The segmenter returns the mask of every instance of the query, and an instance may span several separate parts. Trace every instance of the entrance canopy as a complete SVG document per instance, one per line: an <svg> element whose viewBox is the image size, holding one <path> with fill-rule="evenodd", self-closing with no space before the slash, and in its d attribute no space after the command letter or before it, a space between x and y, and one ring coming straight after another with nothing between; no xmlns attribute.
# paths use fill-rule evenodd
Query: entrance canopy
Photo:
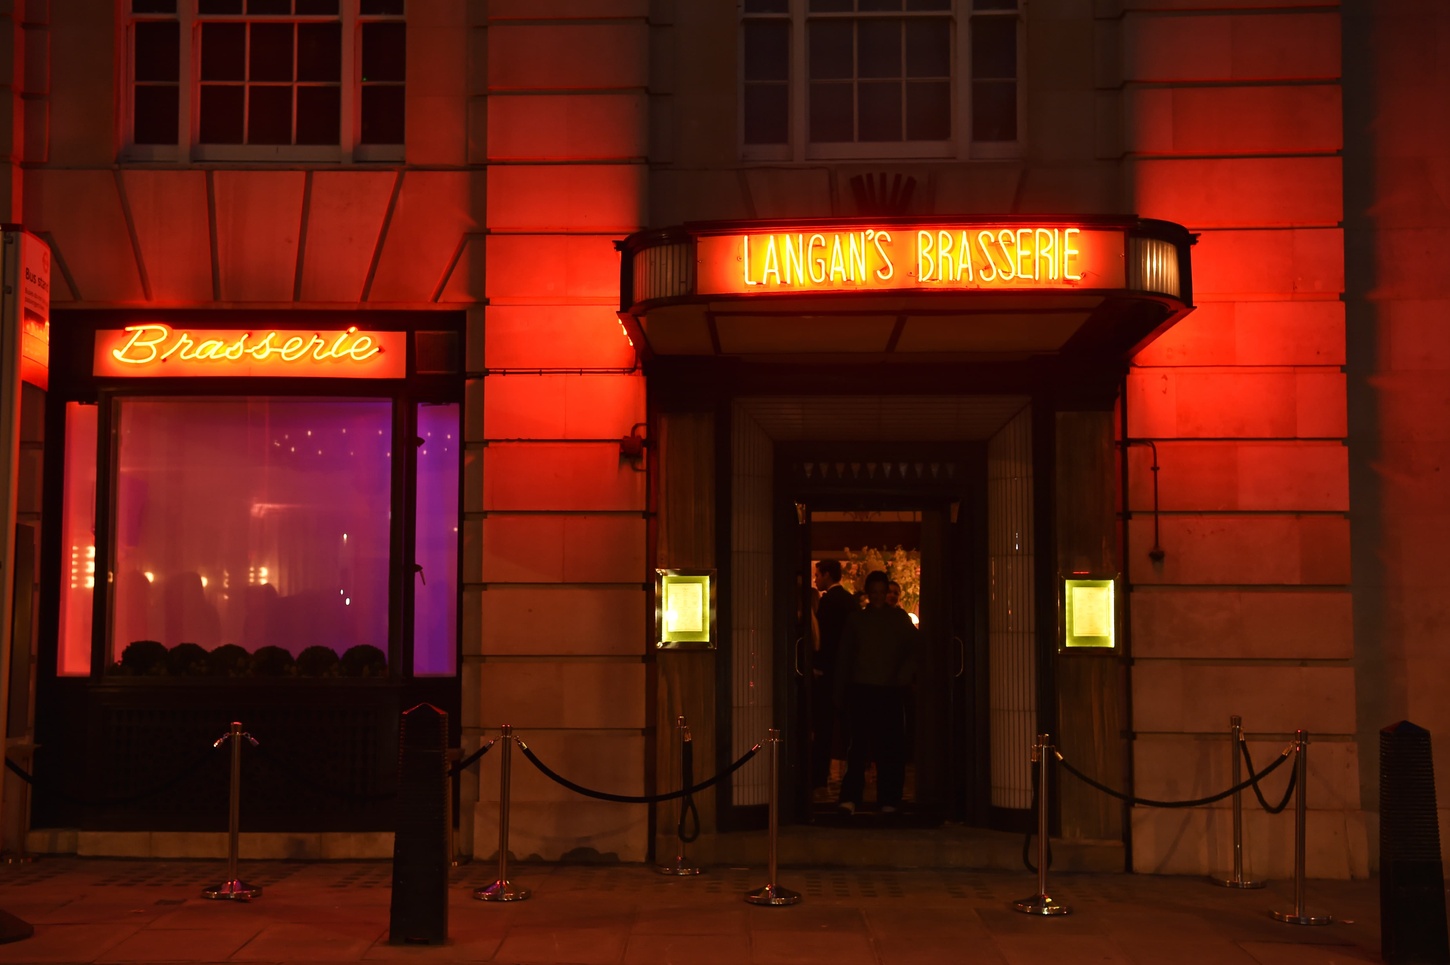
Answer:
<svg viewBox="0 0 1450 965"><path fill-rule="evenodd" d="M1126 359L1192 309L1190 233L1176 223L1136 218L992 218L760 221L698 223L634 234L621 242L621 321L643 356L806 357L844 354L860 362L883 356L946 360L1022 359L1047 355Z"/></svg>

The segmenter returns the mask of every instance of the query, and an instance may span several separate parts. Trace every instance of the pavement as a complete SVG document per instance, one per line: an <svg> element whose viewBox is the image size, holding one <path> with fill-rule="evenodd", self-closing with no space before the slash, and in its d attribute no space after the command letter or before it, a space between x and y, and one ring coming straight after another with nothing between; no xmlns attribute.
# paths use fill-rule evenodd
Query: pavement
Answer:
<svg viewBox="0 0 1450 965"><path fill-rule="evenodd" d="M1378 881L1309 881L1305 910L1337 917L1329 926L1301 926L1276 922L1267 912L1295 909L1291 882L1273 882L1263 891L1224 890L1200 878L1093 873L1053 874L1047 890L1073 913L1051 919L1013 912L1011 901L1036 893L1036 876L1024 872L781 868L778 884L803 895L794 907L757 907L743 901L745 893L767 882L762 868L710 868L698 877L667 877L643 865L514 864L508 878L533 893L528 900L508 903L478 902L471 893L496 879L497 865L478 861L451 870L447 944L391 945L388 940L392 871L390 862L242 862L240 878L264 890L254 902L213 901L200 898L202 888L226 880L225 862L48 857L29 863L0 865L0 908L34 925L33 937L0 946L0 963L397 961L645 965L928 965L932 963L1169 963L1173 965L1324 965L1379 962Z"/></svg>

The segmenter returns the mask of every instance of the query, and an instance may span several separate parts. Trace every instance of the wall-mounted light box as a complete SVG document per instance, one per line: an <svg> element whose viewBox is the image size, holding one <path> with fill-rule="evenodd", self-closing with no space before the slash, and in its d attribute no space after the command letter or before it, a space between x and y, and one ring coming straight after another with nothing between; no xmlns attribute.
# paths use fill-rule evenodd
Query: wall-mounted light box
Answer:
<svg viewBox="0 0 1450 965"><path fill-rule="evenodd" d="M656 571L656 647L662 649L717 649L715 570L661 569Z"/></svg>
<svg viewBox="0 0 1450 965"><path fill-rule="evenodd" d="M1062 601L1064 624L1063 648L1071 650L1113 650L1116 645L1116 614L1113 579L1067 578L1062 582Z"/></svg>

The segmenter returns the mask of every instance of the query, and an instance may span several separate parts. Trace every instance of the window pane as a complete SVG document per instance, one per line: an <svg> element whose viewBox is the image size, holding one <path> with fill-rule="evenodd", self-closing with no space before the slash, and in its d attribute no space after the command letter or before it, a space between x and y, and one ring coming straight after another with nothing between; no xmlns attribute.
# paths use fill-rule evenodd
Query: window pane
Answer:
<svg viewBox="0 0 1450 965"><path fill-rule="evenodd" d="M745 0L744 12L748 14L755 13L788 13L788 0Z"/></svg>
<svg viewBox="0 0 1450 965"><path fill-rule="evenodd" d="M1016 77L1016 19L1007 17L978 17L972 19L972 76L976 78L1010 79Z"/></svg>
<svg viewBox="0 0 1450 965"><path fill-rule="evenodd" d="M853 0L810 0L808 11L814 13L821 12L849 12L854 9Z"/></svg>
<svg viewBox="0 0 1450 965"><path fill-rule="evenodd" d="M900 11L903 6L902 0L859 0L858 5L859 10L868 12L883 11Z"/></svg>
<svg viewBox="0 0 1450 965"><path fill-rule="evenodd" d="M247 144L292 144L292 87L272 87L252 86L249 90L247 117Z"/></svg>
<svg viewBox="0 0 1450 965"><path fill-rule="evenodd" d="M242 13L242 0L198 0L198 12L202 15L233 15Z"/></svg>
<svg viewBox="0 0 1450 965"><path fill-rule="evenodd" d="M391 15L402 16L404 12L404 0L361 0L360 11L361 15Z"/></svg>
<svg viewBox="0 0 1450 965"><path fill-rule="evenodd" d="M336 23L303 23L298 25L298 79L302 81L324 81L336 83L342 78L341 60L341 25Z"/></svg>
<svg viewBox="0 0 1450 965"><path fill-rule="evenodd" d="M169 81L174 82L179 80L179 45L180 27L176 21L142 21L135 25L134 44L134 76L136 81Z"/></svg>
<svg viewBox="0 0 1450 965"><path fill-rule="evenodd" d="M973 116L972 121L973 139L979 141L1016 141L1016 83L1011 81L978 81L973 84Z"/></svg>
<svg viewBox="0 0 1450 965"><path fill-rule="evenodd" d="M263 23L251 25L249 60L249 79L253 81L293 81L293 52L294 28L292 24Z"/></svg>
<svg viewBox="0 0 1450 965"><path fill-rule="evenodd" d="M784 84L747 84L744 91L744 138L746 144L783 144L788 142L788 86Z"/></svg>
<svg viewBox="0 0 1450 965"><path fill-rule="evenodd" d="M852 86L847 83L812 83L810 87L810 139L814 142L848 142L854 140L852 119L853 111Z"/></svg>
<svg viewBox="0 0 1450 965"><path fill-rule="evenodd" d="M338 12L338 0L297 0L296 12L300 15L325 15L336 16Z"/></svg>
<svg viewBox="0 0 1450 965"><path fill-rule="evenodd" d="M902 85L898 82L861 82L858 88L858 140L863 141L898 141L902 139Z"/></svg>
<svg viewBox="0 0 1450 965"><path fill-rule="evenodd" d="M769 80L788 81L789 61L789 23L783 21L747 21L744 25L744 76L747 81Z"/></svg>
<svg viewBox="0 0 1450 965"><path fill-rule="evenodd" d="M809 75L812 80L833 79L845 79L853 77L853 24L848 21L809 22L808 29L809 53Z"/></svg>
<svg viewBox="0 0 1450 965"><path fill-rule="evenodd" d="M1018 8L1017 0L974 0L973 7L978 10L1014 10Z"/></svg>
<svg viewBox="0 0 1450 965"><path fill-rule="evenodd" d="M417 432L423 442L418 451L416 496L415 563L422 567L421 578L414 580L413 672L418 675L452 675L456 669L459 532L459 479L460 451L459 408L457 404L419 406Z"/></svg>
<svg viewBox="0 0 1450 965"><path fill-rule="evenodd" d="M909 11L943 11L951 9L951 0L906 0L906 9Z"/></svg>
<svg viewBox="0 0 1450 965"><path fill-rule="evenodd" d="M206 81L232 80L239 81L245 80L245 25L232 23L205 23L202 27L202 47L201 80Z"/></svg>
<svg viewBox="0 0 1450 965"><path fill-rule="evenodd" d="M247 0L247 13L251 15L287 15L291 13L291 0Z"/></svg>
<svg viewBox="0 0 1450 965"><path fill-rule="evenodd" d="M908 77L930 77L945 78L951 76L950 23L946 18L908 20L906 27L906 72Z"/></svg>
<svg viewBox="0 0 1450 965"><path fill-rule="evenodd" d="M361 111L362 117L360 143L397 145L404 143L405 119L404 92L402 86L386 85L365 86L361 93Z"/></svg>
<svg viewBox="0 0 1450 965"><path fill-rule="evenodd" d="M163 13L174 14L176 10L176 0L133 0L131 7L132 13Z"/></svg>
<svg viewBox="0 0 1450 965"><path fill-rule="evenodd" d="M388 650L388 605L391 405L379 400L187 399L123 399L118 408L119 445L115 502L115 573L111 660L116 660L132 640L155 640L170 648L187 641L208 649L235 643L252 652L263 646L278 646L297 656L304 648L322 644L340 655L360 643Z"/></svg>
<svg viewBox="0 0 1450 965"><path fill-rule="evenodd" d="M133 90L133 141L137 144L178 144L179 89L176 85L163 86L137 86Z"/></svg>
<svg viewBox="0 0 1450 965"><path fill-rule="evenodd" d="M244 123L244 94L242 86L201 85L199 141L206 144L243 144Z"/></svg>
<svg viewBox="0 0 1450 965"><path fill-rule="evenodd" d="M948 82L909 82L906 88L907 102L906 139L913 141L938 141L950 139L951 134L950 113L951 103L950 86Z"/></svg>
<svg viewBox="0 0 1450 965"><path fill-rule="evenodd" d="M858 47L857 60L859 77L867 78L902 77L901 49L902 45L902 23L898 20L883 19L879 20L861 20L858 24Z"/></svg>
<svg viewBox="0 0 1450 965"><path fill-rule="evenodd" d="M62 552L60 581L60 617L57 673L63 676L86 675L90 674L93 618L93 595L95 568L95 494L96 478L97 406L70 402L66 406L65 464L61 529Z"/></svg>
<svg viewBox="0 0 1450 965"><path fill-rule="evenodd" d="M296 144L338 144L340 140L340 88L336 86L305 86L297 88L297 117Z"/></svg>
<svg viewBox="0 0 1450 965"><path fill-rule="evenodd" d="M367 81L401 81L405 80L406 54L406 43L405 26L402 22L364 22L362 30L362 80Z"/></svg>

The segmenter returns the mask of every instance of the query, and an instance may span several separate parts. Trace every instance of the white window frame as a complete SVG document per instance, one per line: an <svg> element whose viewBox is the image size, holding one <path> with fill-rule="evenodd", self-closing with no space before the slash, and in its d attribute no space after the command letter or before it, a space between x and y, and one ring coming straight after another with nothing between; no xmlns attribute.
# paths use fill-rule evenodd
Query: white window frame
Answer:
<svg viewBox="0 0 1450 965"><path fill-rule="evenodd" d="M404 160L404 145L361 144L361 35L363 22L405 20L394 16L360 15L360 0L338 0L342 39L340 96L341 108L340 136L338 145L200 144L200 34L202 21L222 18L197 14L197 0L177 0L177 14L133 14L125 1L117 5L123 20L122 93L120 159L124 162L338 162L399 162ZM180 23L178 141L175 145L134 144L135 24L144 21L176 21ZM327 22L327 18L308 18L291 15L242 15L224 18L235 23L294 22L302 21Z"/></svg>
<svg viewBox="0 0 1450 965"><path fill-rule="evenodd" d="M951 118L952 137L945 141L870 141L815 143L809 141L807 42L808 0L789 0L789 13L769 15L753 14L748 19L788 19L790 35L788 75L788 143L767 145L745 143L744 66L744 3L739 4L737 105L739 113L736 142L745 161L802 162L817 160L888 159L999 159L1020 157L1025 141L1024 122L1026 0L1019 0L1016 11L979 11L977 16L1010 16L1015 17L1018 73L1016 90L1017 134L1015 141L973 141L971 137L972 78L969 22L973 15L972 0L952 0L950 13L952 36Z"/></svg>

